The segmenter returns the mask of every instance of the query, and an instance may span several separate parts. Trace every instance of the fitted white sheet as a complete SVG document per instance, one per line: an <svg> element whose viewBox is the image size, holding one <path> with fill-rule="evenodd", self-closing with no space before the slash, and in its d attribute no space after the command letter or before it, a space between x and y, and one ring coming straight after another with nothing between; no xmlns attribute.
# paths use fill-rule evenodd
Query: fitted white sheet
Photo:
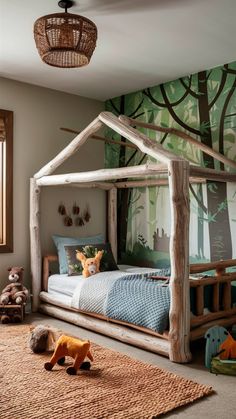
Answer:
<svg viewBox="0 0 236 419"><path fill-rule="evenodd" d="M81 288L85 280L87 279L82 276L83 275L69 276L66 274L54 274L49 277L48 284L48 293L52 294L63 295L70 297L72 297L77 286L81 283ZM158 270L152 268L132 266L128 265L118 265L119 269L128 273L138 273L155 272Z"/></svg>
<svg viewBox="0 0 236 419"><path fill-rule="evenodd" d="M41 301L48 302L48 294L50 297L50 301L52 304L65 306L71 309L72 305L72 299L74 295L76 289L76 297L79 301L79 295L83 284L87 279L80 275L73 276L69 276L66 274L54 274L49 277L48 282L48 292L41 291L40 295ZM154 269L145 267L140 267L128 265L118 265L119 269L124 272L131 273L143 273L157 272L158 269ZM81 288L77 286L80 284Z"/></svg>
<svg viewBox="0 0 236 419"><path fill-rule="evenodd" d="M82 275L74 276L69 276L66 274L54 274L49 277L48 282L48 293L53 294L62 294L67 296L72 297L75 290L79 283L83 284L84 280L85 280Z"/></svg>

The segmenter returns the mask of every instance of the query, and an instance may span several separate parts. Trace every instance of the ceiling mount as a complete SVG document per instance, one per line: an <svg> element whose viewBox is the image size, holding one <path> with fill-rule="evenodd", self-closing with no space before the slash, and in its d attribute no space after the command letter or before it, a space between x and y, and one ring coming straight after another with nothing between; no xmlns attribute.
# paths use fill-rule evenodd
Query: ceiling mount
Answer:
<svg viewBox="0 0 236 419"><path fill-rule="evenodd" d="M65 9L65 13L67 13L67 9L71 8L74 4L74 1L70 0L61 0L58 2L58 6L64 9Z"/></svg>

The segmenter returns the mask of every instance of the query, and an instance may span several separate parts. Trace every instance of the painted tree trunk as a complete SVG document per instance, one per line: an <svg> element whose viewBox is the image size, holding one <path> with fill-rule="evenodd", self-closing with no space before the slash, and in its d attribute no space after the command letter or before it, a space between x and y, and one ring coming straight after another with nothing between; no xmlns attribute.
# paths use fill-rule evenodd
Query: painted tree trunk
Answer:
<svg viewBox="0 0 236 419"><path fill-rule="evenodd" d="M201 260L202 259L205 257L204 254L204 228L203 224L204 212L201 206L199 204L198 207L198 256ZM203 195L202 184L201 184L197 186L197 195L200 202L203 202Z"/></svg>
<svg viewBox="0 0 236 419"><path fill-rule="evenodd" d="M226 183L211 181L207 181L207 196L209 227L210 249L211 260L214 261L220 259L225 259L232 258L232 243L230 229L229 216L227 204L227 196ZM201 133L201 142L212 148L212 138L207 89L207 77L206 70L198 73L199 104L199 113ZM204 153L203 156L204 165L208 168L214 168L214 159L210 156Z"/></svg>
<svg viewBox="0 0 236 419"><path fill-rule="evenodd" d="M117 226L118 246L118 260L121 260L123 252L124 254L126 250L127 223L128 225L128 213L130 194L130 189L122 189L118 191L118 201L117 216L118 222ZM119 160L119 167L125 167L125 151L126 153L125 147L120 147ZM125 96L122 94L120 102L120 113L121 115L125 114ZM121 137L121 141L126 141L125 137Z"/></svg>

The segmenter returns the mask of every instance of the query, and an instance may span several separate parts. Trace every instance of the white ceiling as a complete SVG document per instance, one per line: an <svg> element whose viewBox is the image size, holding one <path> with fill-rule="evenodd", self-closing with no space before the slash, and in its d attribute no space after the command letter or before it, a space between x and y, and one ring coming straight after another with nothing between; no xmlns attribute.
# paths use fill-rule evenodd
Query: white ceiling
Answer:
<svg viewBox="0 0 236 419"><path fill-rule="evenodd" d="M35 46L33 36L33 22L42 15L63 11L57 6L57 0L0 0L0 76L79 95L102 100L138 90L205 69L236 60L236 0L77 0L75 6L69 11L83 15L94 21L98 28L98 40L96 49L90 63L87 67L76 69L60 69L48 66L41 61Z"/></svg>

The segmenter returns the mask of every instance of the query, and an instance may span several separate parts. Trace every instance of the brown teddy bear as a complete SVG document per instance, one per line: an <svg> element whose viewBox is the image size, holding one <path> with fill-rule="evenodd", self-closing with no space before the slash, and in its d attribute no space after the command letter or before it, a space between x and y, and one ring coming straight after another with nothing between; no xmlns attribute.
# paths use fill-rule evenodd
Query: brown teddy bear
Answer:
<svg viewBox="0 0 236 419"><path fill-rule="evenodd" d="M23 285L23 273L24 269L21 267L10 267L12 268L8 268L9 274L8 278L11 283L9 284L4 288L0 297L0 304L6 305L9 304L15 304L20 305L26 302L28 297L28 291Z"/></svg>
<svg viewBox="0 0 236 419"><path fill-rule="evenodd" d="M87 278L90 276L100 272L99 267L100 269L100 262L102 258L104 251L102 250L100 251L98 251L95 257L91 258L86 258L86 257L82 252L78 251L77 250L76 257L81 263L83 268L83 269L82 273L85 278Z"/></svg>

